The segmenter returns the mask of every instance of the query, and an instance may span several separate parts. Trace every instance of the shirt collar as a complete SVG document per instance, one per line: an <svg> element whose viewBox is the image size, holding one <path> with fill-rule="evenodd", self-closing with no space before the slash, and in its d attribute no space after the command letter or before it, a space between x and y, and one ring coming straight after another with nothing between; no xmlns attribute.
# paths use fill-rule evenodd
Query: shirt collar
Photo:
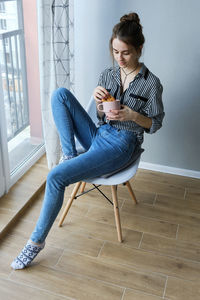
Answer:
<svg viewBox="0 0 200 300"><path fill-rule="evenodd" d="M114 69L113 67L112 74L114 78L117 82L120 87L121 83L120 72L120 67L115 67Z"/></svg>
<svg viewBox="0 0 200 300"><path fill-rule="evenodd" d="M148 68L146 67L144 63L141 63L141 67L139 72L136 77L138 76L139 78L140 76L144 77L145 81L146 80L149 72Z"/></svg>
<svg viewBox="0 0 200 300"><path fill-rule="evenodd" d="M144 77L145 81L146 80L149 72L148 68L146 67L144 63L141 63L141 67L138 74L137 74L135 78ZM112 73L115 80L116 80L119 86L121 84L120 71L120 67L115 67L114 69L113 67L113 71Z"/></svg>

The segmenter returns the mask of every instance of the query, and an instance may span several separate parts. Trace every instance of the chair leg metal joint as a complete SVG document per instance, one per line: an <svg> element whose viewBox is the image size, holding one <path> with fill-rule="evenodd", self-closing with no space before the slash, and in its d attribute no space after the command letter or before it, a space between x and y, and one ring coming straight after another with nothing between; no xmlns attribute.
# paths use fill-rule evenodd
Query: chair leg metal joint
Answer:
<svg viewBox="0 0 200 300"><path fill-rule="evenodd" d="M95 184L92 185L105 197L108 201L109 202L113 205L113 203L102 191L97 187L100 187L95 185Z"/></svg>

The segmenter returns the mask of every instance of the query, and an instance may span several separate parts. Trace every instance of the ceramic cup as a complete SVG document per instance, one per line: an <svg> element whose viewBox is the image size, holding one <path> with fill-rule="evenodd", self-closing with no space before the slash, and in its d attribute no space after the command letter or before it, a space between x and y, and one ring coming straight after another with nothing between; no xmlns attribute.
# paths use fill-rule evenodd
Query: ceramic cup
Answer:
<svg viewBox="0 0 200 300"><path fill-rule="evenodd" d="M117 100L113 101L109 101L107 102L105 101L99 104L98 105L97 107L100 112L105 112L103 113L111 115L113 114L109 111L112 110L120 110L120 100Z"/></svg>

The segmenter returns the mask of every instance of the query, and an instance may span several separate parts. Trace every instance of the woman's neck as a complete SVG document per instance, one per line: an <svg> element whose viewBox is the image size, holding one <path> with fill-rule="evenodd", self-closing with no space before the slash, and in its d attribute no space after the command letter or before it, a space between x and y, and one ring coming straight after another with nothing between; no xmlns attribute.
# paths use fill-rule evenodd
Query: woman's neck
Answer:
<svg viewBox="0 0 200 300"><path fill-rule="evenodd" d="M139 62L135 65L134 69L133 67L121 68L121 94L127 89L130 83L135 77L138 73L140 69L140 65Z"/></svg>
<svg viewBox="0 0 200 300"><path fill-rule="evenodd" d="M134 65L123 68L123 69L127 75L129 73L132 71L134 72L134 73L138 71L139 68L140 70L140 63L137 61Z"/></svg>

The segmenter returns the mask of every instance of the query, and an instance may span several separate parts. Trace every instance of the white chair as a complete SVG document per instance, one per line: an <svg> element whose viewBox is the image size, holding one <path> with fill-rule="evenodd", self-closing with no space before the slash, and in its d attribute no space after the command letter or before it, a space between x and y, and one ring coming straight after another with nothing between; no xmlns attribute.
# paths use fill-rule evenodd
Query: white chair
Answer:
<svg viewBox="0 0 200 300"><path fill-rule="evenodd" d="M117 192L117 187L120 183L126 185L132 198L136 205L137 201L133 191L129 182L130 179L135 175L138 168L139 163L140 159L140 155L143 150L143 148L137 158L132 164L120 171L108 177L99 177L90 179L80 182L76 183L70 198L67 203L58 224L59 228L62 224L72 204L74 199L96 188L101 194L103 194L106 199L112 203L114 207L114 212L117 231L118 239L119 242L122 242L122 234L120 218L118 203ZM86 110L95 123L99 123L96 115L96 108L95 101L92 97L88 106ZM111 186L112 202L105 196L102 191L99 190L99 185L107 185ZM94 188L88 191L84 192L85 186L87 182L93 184ZM77 196L79 190L81 186L81 194Z"/></svg>

